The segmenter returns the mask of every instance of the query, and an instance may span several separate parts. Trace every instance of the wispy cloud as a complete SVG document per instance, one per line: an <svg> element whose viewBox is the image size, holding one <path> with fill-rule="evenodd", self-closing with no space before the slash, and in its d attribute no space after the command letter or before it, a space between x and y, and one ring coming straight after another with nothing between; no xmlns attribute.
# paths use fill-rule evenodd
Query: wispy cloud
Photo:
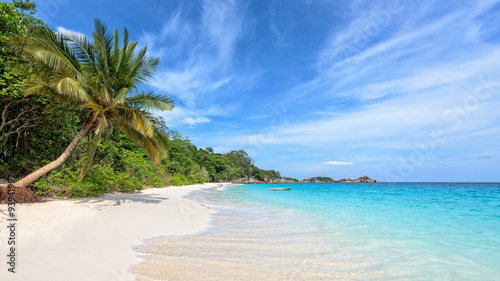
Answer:
<svg viewBox="0 0 500 281"><path fill-rule="evenodd" d="M353 165L355 164L352 162L348 162L332 161L325 161L327 162L323 162L323 164L336 166Z"/></svg>
<svg viewBox="0 0 500 281"><path fill-rule="evenodd" d="M181 127L183 126L194 127L201 124L211 122L211 119L205 116L219 116L224 114L223 110L217 107L213 107L209 110L202 110L192 109L182 106L176 106L172 112L156 112L157 115L163 117L164 120L169 127Z"/></svg>
<svg viewBox="0 0 500 281"><path fill-rule="evenodd" d="M461 73L464 62L486 53L494 52L498 48L477 41L477 31L482 24L475 19L485 8L483 4L470 7L466 5L467 10L461 9L452 10L448 13L431 21L425 19L440 6L424 5L418 9L411 3L401 3L400 7L389 9L390 4L366 10L353 11L354 19L349 26L333 33L325 46L319 53L316 65L318 74L314 79L297 86L287 98L292 101L311 95L318 95L324 98L330 98L347 96L351 99L358 99L362 102L368 102L391 94L406 95L419 89L404 89L408 87L414 87L434 86L428 82L438 83L454 82L460 79L467 78L482 68L466 69L465 74ZM381 31L369 37L366 31L381 13L388 13L386 24L378 26ZM352 48L352 52L345 52L346 42L357 41L353 38L365 38L362 44ZM408 81L409 76L419 76L430 78L422 85L417 84L423 79ZM472 45L481 52L466 52ZM451 79L442 73L443 69L452 74ZM396 10L400 13L389 12ZM470 75L462 78L461 75Z"/></svg>
<svg viewBox="0 0 500 281"><path fill-rule="evenodd" d="M274 44L278 47L289 47L290 45L287 41L287 36L286 31L281 29L276 21L277 16L277 3L273 1L269 1L269 10L268 8L269 14L269 28L272 33L274 37L273 42L274 40ZM287 23L288 26L292 23ZM284 10L279 10L282 11Z"/></svg>
<svg viewBox="0 0 500 281"><path fill-rule="evenodd" d="M476 157L478 158L485 159L490 159L494 157L490 155L480 155Z"/></svg>
<svg viewBox="0 0 500 281"><path fill-rule="evenodd" d="M295 121L292 126L275 131L267 143L270 150L279 148L293 155L302 151L313 157L315 151L325 151L354 159L361 158L368 154L379 155L385 153L392 156L378 158L386 162L377 169L391 167L391 162L418 147L418 143L428 138L437 130L445 130L448 141L440 146L442 150L463 149L475 149L482 152L481 144L489 147L498 139L492 132L499 130L500 113L495 108L500 107L500 77L492 76L500 72L500 52L498 46L482 40L489 37L477 31L488 32L482 26L490 23L478 19L494 2L486 3L467 4L438 14L434 5L423 5L418 9L414 6L401 6L386 26L386 30L372 37L368 43L347 54L341 53L339 47L357 36L367 19L361 16L371 12L355 13L355 21L345 29L336 30L318 53L316 64L316 74L312 79L295 85L278 98L289 108L301 108L291 113ZM487 100L473 100L476 91L485 77L491 77L493 87ZM240 135L214 141L228 143L245 143L246 140L256 138L258 134ZM477 109L465 111L466 102L474 105ZM266 159L267 152L263 150L257 159ZM481 132L481 138L476 137Z"/></svg>
<svg viewBox="0 0 500 281"><path fill-rule="evenodd" d="M176 109L178 115L189 114L195 111L199 113L206 111L203 116L192 116L186 115L181 118L184 124L193 125L210 121L209 113L214 114L222 111L210 109L214 106L226 107L226 113L233 104L215 105L217 98L224 94L223 89L235 83L237 79L233 66L235 60L234 56L235 48L244 32L244 19L247 6L240 1L206 1L202 3L201 10L198 15L196 10L185 5L176 10L162 28L160 34L145 33L142 39L152 48L152 52L160 57L162 61L162 68L159 72L158 78L153 82L153 86L164 92L171 93L185 105L185 110Z"/></svg>
<svg viewBox="0 0 500 281"><path fill-rule="evenodd" d="M84 35L83 33L76 31L68 29L64 28L66 27L58 26L56 30L56 32L64 35L73 34Z"/></svg>

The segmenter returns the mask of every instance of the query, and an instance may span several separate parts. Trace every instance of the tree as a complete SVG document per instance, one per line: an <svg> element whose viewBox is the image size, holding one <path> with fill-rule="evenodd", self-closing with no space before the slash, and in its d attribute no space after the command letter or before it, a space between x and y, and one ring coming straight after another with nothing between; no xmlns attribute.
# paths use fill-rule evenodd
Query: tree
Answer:
<svg viewBox="0 0 500 281"><path fill-rule="evenodd" d="M81 157L82 165L81 180L91 164L101 137L106 132L110 132L115 128L121 130L124 134L147 152L149 158L157 164L167 155L164 146L168 137L155 127L151 110L172 110L174 103L167 95L144 92L142 88L154 74L159 62L158 58L146 56L147 47L136 52L137 42L128 42L129 33L127 29L124 30L123 44L121 46L117 28L113 33L109 32L106 25L99 20L94 20L94 29L91 42L85 35L74 33L64 35L56 34L51 31L41 31L40 36L28 37L17 36L10 41L10 47L24 55L19 67L28 67L34 70L35 75L24 84L23 91L25 95L45 95L51 100L47 110L54 112L65 112L69 110L83 116L85 120L77 134L63 153L55 160L28 175L15 183L16 188L24 188L41 176L62 164L69 156L84 137L89 136ZM7 185L3 185L2 193L5 198Z"/></svg>
<svg viewBox="0 0 500 281"><path fill-rule="evenodd" d="M234 175L237 178L241 178L253 176L251 174L251 166L253 165L253 161L249 156L244 150L233 150L226 154L230 162L229 162L232 166L237 167L239 168L239 172Z"/></svg>
<svg viewBox="0 0 500 281"><path fill-rule="evenodd" d="M36 7L35 3L28 1L13 1L13 3L8 3L0 2L0 51L0 166L3 171L11 170L13 162L17 162L20 155L25 153L27 149L26 145L28 132L31 128L52 125L47 115L42 113L44 98L23 96L21 92L23 81L31 75L30 71L20 71L10 66L8 62L16 55L4 45L4 40L14 35L24 35L29 36L35 32L48 28L42 21L31 16L36 12ZM24 14L24 11L28 11L30 15ZM5 174L0 174L0 176L5 176Z"/></svg>

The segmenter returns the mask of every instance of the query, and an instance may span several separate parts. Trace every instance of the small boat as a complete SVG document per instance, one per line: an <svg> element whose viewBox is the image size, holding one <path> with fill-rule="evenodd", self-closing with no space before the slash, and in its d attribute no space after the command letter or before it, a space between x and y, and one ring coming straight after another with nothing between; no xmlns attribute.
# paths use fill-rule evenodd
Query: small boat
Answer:
<svg viewBox="0 0 500 281"><path fill-rule="evenodd" d="M269 190L276 191L290 190L292 188L290 187L279 188L275 187L271 187L270 189L269 187Z"/></svg>

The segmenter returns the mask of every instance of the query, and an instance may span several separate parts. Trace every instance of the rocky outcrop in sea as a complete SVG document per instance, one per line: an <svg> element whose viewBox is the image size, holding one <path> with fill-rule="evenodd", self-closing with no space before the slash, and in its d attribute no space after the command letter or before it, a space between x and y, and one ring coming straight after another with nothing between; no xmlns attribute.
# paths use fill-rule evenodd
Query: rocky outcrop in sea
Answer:
<svg viewBox="0 0 500 281"><path fill-rule="evenodd" d="M314 177L301 180L300 182L307 183L377 183L378 181L371 178L365 175L365 176L357 178L357 179L350 177L346 179L334 180L332 178L326 177Z"/></svg>
<svg viewBox="0 0 500 281"><path fill-rule="evenodd" d="M305 183L377 183L378 181L369 177L365 175L365 176L357 178L357 179L350 177L346 179L335 180L329 177L313 177L304 179L299 181L295 179L282 177L282 178L271 179L265 178L264 181L258 180L254 178L249 177L236 179L231 181L232 183L239 184L245 184L268 183L298 183L296 182Z"/></svg>
<svg viewBox="0 0 500 281"><path fill-rule="evenodd" d="M353 183L377 183L378 181L371 178L365 175L366 176L361 177L357 179L350 177L347 179L341 179L340 182Z"/></svg>

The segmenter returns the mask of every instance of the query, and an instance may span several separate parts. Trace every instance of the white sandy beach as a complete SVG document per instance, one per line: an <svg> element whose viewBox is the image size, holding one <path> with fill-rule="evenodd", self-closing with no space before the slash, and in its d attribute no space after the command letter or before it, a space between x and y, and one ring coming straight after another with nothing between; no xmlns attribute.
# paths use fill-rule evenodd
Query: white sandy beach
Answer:
<svg viewBox="0 0 500 281"><path fill-rule="evenodd" d="M214 188L217 184L202 184L189 186L148 189L136 194L109 194L103 197L91 199L57 200L36 204L16 204L17 229L16 234L16 274L8 272L7 257L8 237L6 205L0 205L0 227L0 247L1 251L0 280L49 280L53 281L64 280L114 280L118 281L135 280L135 276L127 271L130 266L140 262L133 251L132 246L140 244L144 238L166 235L179 235L195 233L207 227L211 210L207 207L190 201L181 197L192 191L204 188Z"/></svg>

